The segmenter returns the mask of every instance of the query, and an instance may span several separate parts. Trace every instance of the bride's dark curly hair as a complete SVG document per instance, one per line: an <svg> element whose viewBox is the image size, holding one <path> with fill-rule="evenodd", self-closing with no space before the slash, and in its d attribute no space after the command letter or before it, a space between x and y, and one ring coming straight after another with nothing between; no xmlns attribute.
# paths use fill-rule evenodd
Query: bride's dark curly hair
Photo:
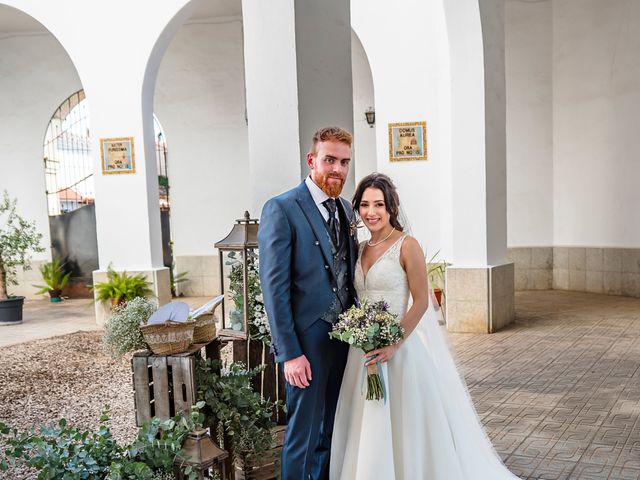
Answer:
<svg viewBox="0 0 640 480"><path fill-rule="evenodd" d="M390 224L397 230L402 232L404 228L399 221L399 209L400 203L396 188L391 179L385 174L375 172L363 178L357 186L352 202L353 208L357 215L364 191L368 188L374 188L382 191L384 197L385 207L390 216Z"/></svg>

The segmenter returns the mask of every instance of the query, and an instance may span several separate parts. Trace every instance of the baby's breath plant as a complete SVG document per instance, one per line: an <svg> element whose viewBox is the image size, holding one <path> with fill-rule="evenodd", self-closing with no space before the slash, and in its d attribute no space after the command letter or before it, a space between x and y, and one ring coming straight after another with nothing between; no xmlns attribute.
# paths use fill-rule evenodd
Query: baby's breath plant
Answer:
<svg viewBox="0 0 640 480"><path fill-rule="evenodd" d="M140 328L157 309L157 304L143 297L136 297L136 298L114 308L113 313L105 325L105 333L103 338L103 342L106 350L115 358L120 358L125 354L136 350L143 349L148 347L145 342Z"/></svg>

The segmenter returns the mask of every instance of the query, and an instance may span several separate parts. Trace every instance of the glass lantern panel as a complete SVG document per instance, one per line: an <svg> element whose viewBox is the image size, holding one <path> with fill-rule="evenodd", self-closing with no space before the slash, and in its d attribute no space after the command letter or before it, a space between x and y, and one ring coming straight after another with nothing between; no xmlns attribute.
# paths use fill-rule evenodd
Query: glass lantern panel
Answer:
<svg viewBox="0 0 640 480"><path fill-rule="evenodd" d="M225 298L225 309L224 328L240 333L245 333L244 322L244 310L245 304L243 255L241 251L222 251L223 261L223 275Z"/></svg>
<svg viewBox="0 0 640 480"><path fill-rule="evenodd" d="M249 248L246 252L247 258L248 284L248 296L247 300L248 310L248 314L249 334L252 339L263 341L270 345L270 329L265 309L259 275L259 261L258 250Z"/></svg>

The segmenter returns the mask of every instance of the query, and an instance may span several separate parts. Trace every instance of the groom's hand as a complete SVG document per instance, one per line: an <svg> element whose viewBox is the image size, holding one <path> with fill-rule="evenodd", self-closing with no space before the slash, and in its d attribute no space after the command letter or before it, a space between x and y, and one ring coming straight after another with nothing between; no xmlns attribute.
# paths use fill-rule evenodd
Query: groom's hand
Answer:
<svg viewBox="0 0 640 480"><path fill-rule="evenodd" d="M286 381L293 386L300 388L305 388L309 386L312 377L310 364L305 355L302 355L298 357L284 362L284 373Z"/></svg>

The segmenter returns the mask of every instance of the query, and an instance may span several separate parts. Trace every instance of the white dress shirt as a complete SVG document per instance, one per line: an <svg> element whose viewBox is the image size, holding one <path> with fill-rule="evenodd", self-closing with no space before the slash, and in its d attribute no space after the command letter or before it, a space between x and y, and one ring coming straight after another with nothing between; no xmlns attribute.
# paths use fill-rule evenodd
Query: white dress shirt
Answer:
<svg viewBox="0 0 640 480"><path fill-rule="evenodd" d="M329 218L329 212L323 204L323 202L330 198L311 178L309 175L305 180L306 185L309 190L312 197L318 209L326 222L328 222ZM337 209L334 216L338 221L338 226L340 221ZM340 198L335 198L336 202L340 202Z"/></svg>

